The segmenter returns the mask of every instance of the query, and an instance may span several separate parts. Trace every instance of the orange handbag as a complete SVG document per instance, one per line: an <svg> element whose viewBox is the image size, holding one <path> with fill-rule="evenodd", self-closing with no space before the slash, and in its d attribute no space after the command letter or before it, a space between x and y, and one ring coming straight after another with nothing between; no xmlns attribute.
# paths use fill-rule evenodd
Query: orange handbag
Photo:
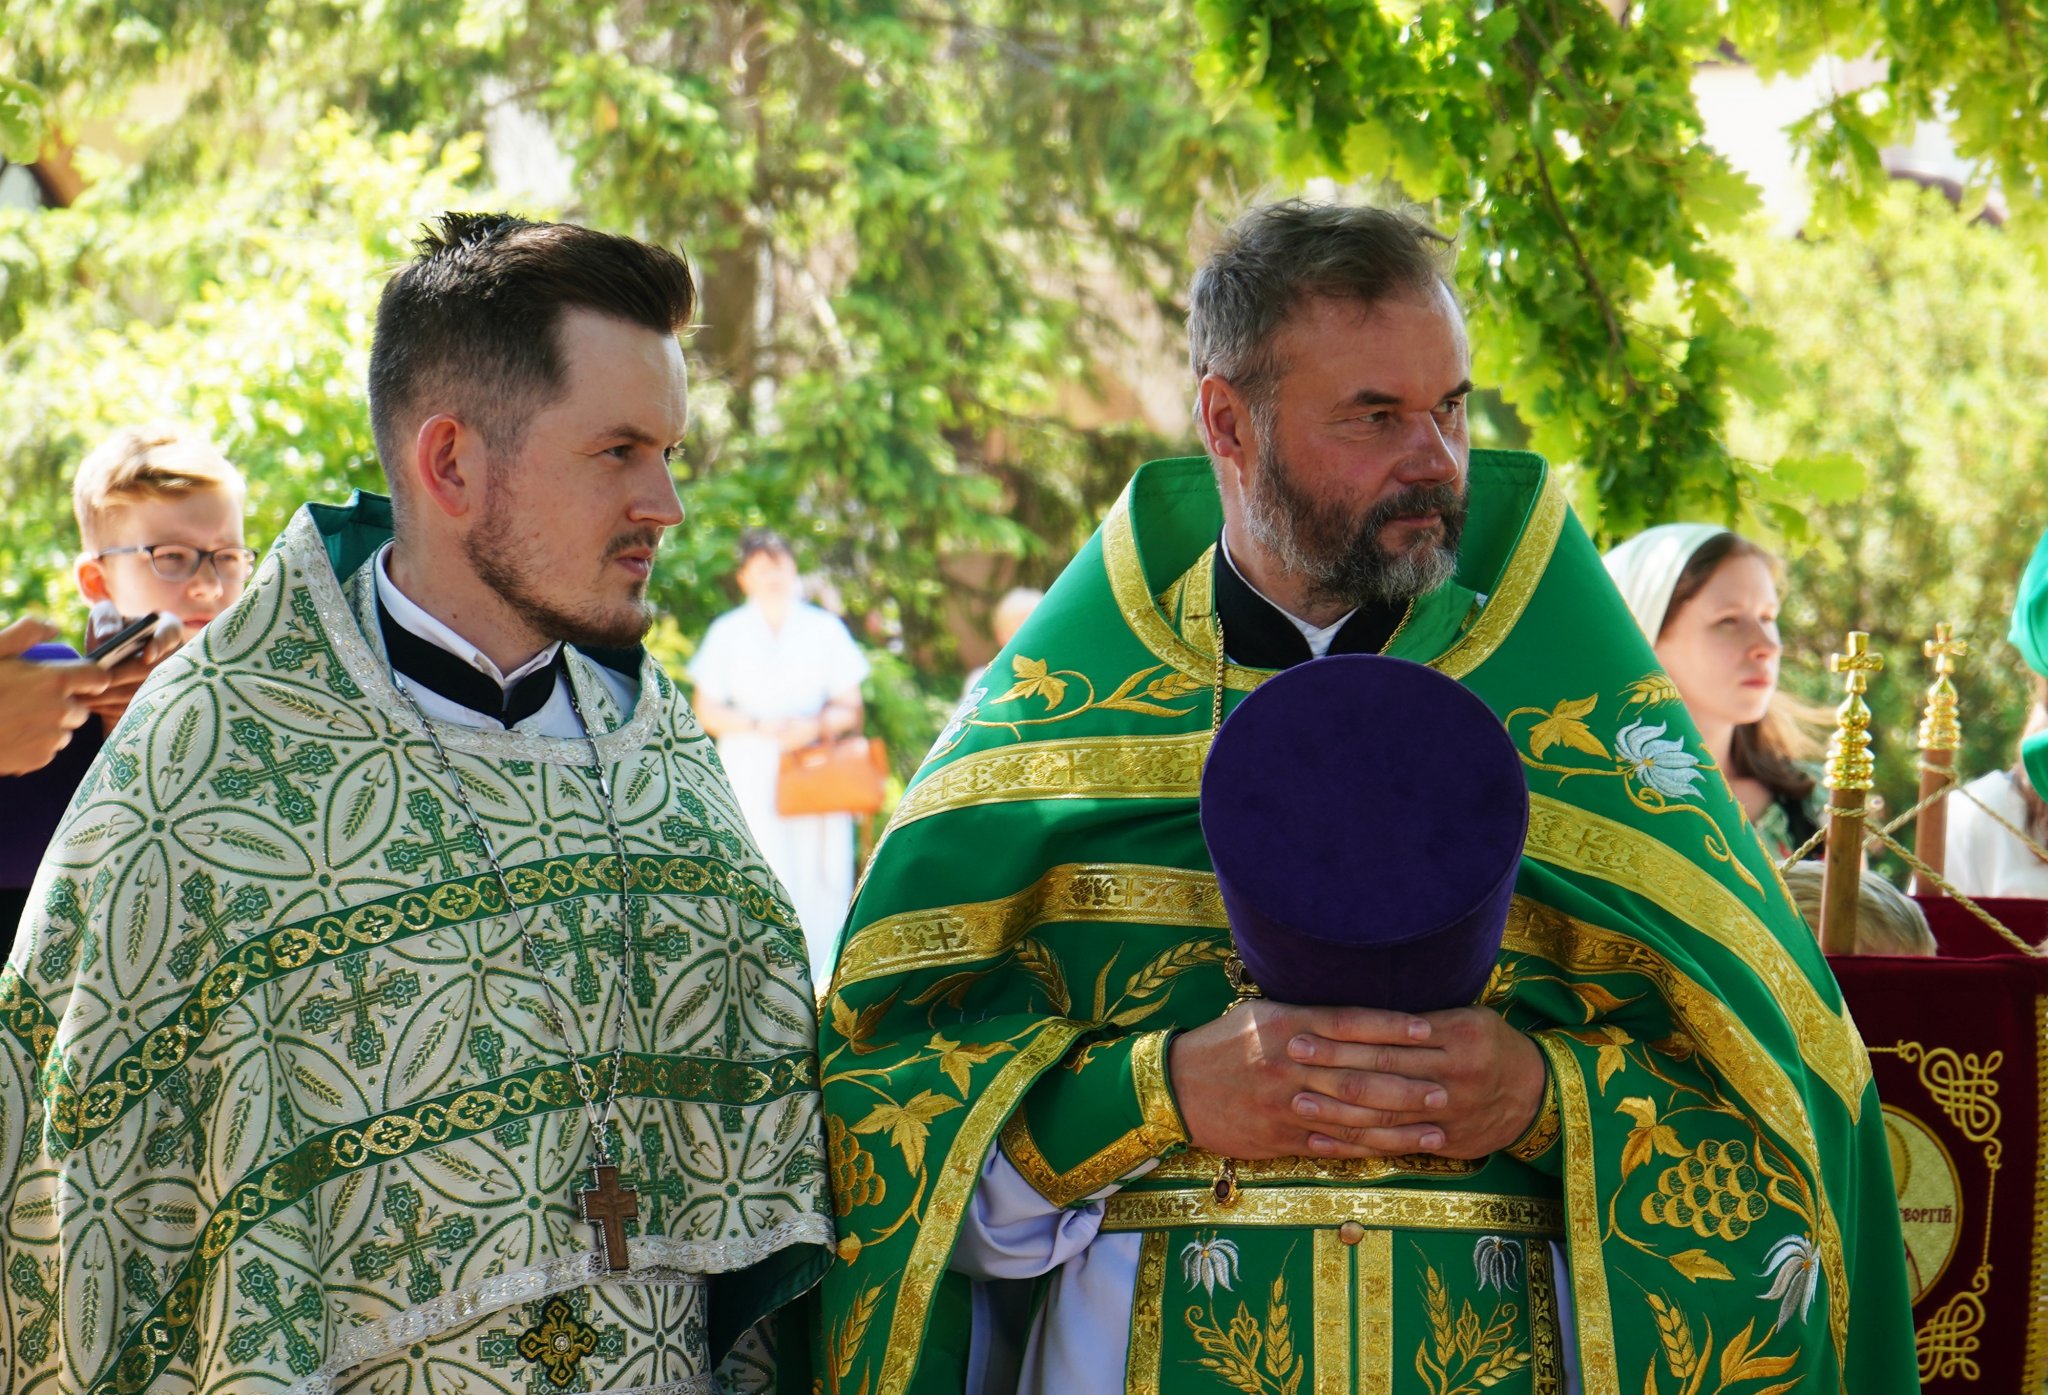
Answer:
<svg viewBox="0 0 2048 1395"><path fill-rule="evenodd" d="M872 815L882 808L888 760L884 744L879 740L851 734L782 753L777 784L777 814L795 816L840 813Z"/></svg>

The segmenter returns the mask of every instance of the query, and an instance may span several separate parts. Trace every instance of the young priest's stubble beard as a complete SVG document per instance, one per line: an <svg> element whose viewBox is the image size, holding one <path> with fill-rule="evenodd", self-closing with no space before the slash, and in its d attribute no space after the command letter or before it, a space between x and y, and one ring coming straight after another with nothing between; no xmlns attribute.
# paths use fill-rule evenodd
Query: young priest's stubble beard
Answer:
<svg viewBox="0 0 2048 1395"><path fill-rule="evenodd" d="M638 644L652 623L653 611L645 596L646 582L633 585L629 600L607 606L601 602L573 611L549 595L562 589L554 568L537 555L538 548L517 538L512 521L516 510L501 491L491 491L478 527L463 540L464 555L471 568L520 622L545 642L558 641L581 648L625 648ZM615 557L633 548L658 548L661 534L657 529L641 528L614 536L598 563L599 576L609 577Z"/></svg>

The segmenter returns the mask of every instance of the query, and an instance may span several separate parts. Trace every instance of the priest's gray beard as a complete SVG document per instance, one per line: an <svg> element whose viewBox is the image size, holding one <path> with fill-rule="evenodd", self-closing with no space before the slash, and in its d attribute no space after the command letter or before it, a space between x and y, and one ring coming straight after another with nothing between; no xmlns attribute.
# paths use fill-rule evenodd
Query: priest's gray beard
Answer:
<svg viewBox="0 0 2048 1395"><path fill-rule="evenodd" d="M464 540L465 557L477 575L526 623L547 639L582 648L628 648L639 643L653 622L653 609L643 593L609 610L593 607L578 614L562 607L542 594L549 580L546 567L514 541L510 507L502 503L502 492L492 491L479 527ZM660 534L642 530L613 538L600 565L604 566L627 549L658 546Z"/></svg>
<svg viewBox="0 0 2048 1395"><path fill-rule="evenodd" d="M1412 486L1375 504L1359 519L1338 505L1315 500L1295 484L1292 473L1272 443L1272 431L1262 428L1260 456L1246 498L1246 524L1252 538L1305 586L1316 601L1353 607L1404 602L1433 590L1452 576L1467 508L1466 492L1451 483ZM1441 516L1441 535L1417 538L1405 551L1391 552L1379 542L1383 531L1395 519L1433 514Z"/></svg>

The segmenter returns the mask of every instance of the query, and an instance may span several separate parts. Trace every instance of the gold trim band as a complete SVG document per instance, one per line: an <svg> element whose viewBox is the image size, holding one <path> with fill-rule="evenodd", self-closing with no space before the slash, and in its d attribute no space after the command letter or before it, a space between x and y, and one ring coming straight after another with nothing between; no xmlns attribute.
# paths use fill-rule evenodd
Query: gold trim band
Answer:
<svg viewBox="0 0 2048 1395"><path fill-rule="evenodd" d="M1054 1206L1068 1207L1119 1180L1168 1149L1187 1141L1185 1126L1166 1081L1165 1048L1169 1031L1140 1034L1133 1042L1130 1059L1134 1088L1142 1122L1066 1172L1055 1170L1038 1145L1021 1106L1011 1117L999 1135L1003 1152L1033 1189Z"/></svg>
<svg viewBox="0 0 2048 1395"><path fill-rule="evenodd" d="M1042 741L972 753L937 769L906 792L888 823L889 832L940 813L994 803L1056 799L1193 798L1198 794L1203 762L1214 732L1207 730L1163 736L1122 735Z"/></svg>
<svg viewBox="0 0 2048 1395"><path fill-rule="evenodd" d="M844 950L834 977L834 990L908 969L926 970L996 957L1041 925L1067 920L1222 929L1228 924L1213 874L1140 864L1065 864L1051 868L1030 886L1005 898L902 913L879 920L858 931Z"/></svg>
<svg viewBox="0 0 2048 1395"><path fill-rule="evenodd" d="M1337 1227L1350 1222L1374 1229L1471 1231L1553 1237L1563 1234L1564 1208L1554 1199L1493 1193L1368 1188L1271 1186L1240 1188L1228 1208L1217 1204L1212 1187L1159 1190L1128 1188L1107 1199L1102 1231L1143 1231L1184 1227Z"/></svg>
<svg viewBox="0 0 2048 1395"><path fill-rule="evenodd" d="M1498 649L1524 614L1554 554L1569 510L1561 487L1547 468L1535 504L1498 580L1474 623L1454 645L1429 665L1451 677L1461 679L1472 672Z"/></svg>
<svg viewBox="0 0 2048 1395"><path fill-rule="evenodd" d="M1392 1230L1372 1230L1356 1245L1357 1303L1354 1314L1358 1329L1357 1390L1361 1392L1392 1392L1397 1388L1394 1379L1395 1314L1393 1236Z"/></svg>
<svg viewBox="0 0 2048 1395"><path fill-rule="evenodd" d="M1163 1302L1169 1238L1163 1231L1144 1236L1133 1295L1125 1384L1126 1395L1160 1395L1162 1379Z"/></svg>
<svg viewBox="0 0 2048 1395"><path fill-rule="evenodd" d="M1868 1058L1845 1008L1839 1013L1827 1008L1814 984L1788 951L1730 891L1693 861L1660 841L1622 823L1533 792L1525 855L1633 892L1717 942L1743 962L1767 986L1788 1017L1804 1061L1840 1096L1853 1122L1859 1119L1864 1090L1870 1079Z"/></svg>

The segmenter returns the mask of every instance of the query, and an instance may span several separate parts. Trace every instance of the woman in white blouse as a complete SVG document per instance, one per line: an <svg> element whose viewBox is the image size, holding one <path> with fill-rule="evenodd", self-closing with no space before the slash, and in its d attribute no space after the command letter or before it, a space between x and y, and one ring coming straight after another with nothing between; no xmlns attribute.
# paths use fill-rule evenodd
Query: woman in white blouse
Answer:
<svg viewBox="0 0 2048 1395"><path fill-rule="evenodd" d="M841 619L799 598L798 569L790 544L776 533L752 529L742 537L737 580L746 602L713 622L689 667L698 719L714 738L737 798L767 862L784 883L804 931L813 978L820 987L829 979L838 933L852 894L855 850L853 818L848 814L781 816L776 809L776 789L782 752L861 729L861 685L870 667Z"/></svg>

